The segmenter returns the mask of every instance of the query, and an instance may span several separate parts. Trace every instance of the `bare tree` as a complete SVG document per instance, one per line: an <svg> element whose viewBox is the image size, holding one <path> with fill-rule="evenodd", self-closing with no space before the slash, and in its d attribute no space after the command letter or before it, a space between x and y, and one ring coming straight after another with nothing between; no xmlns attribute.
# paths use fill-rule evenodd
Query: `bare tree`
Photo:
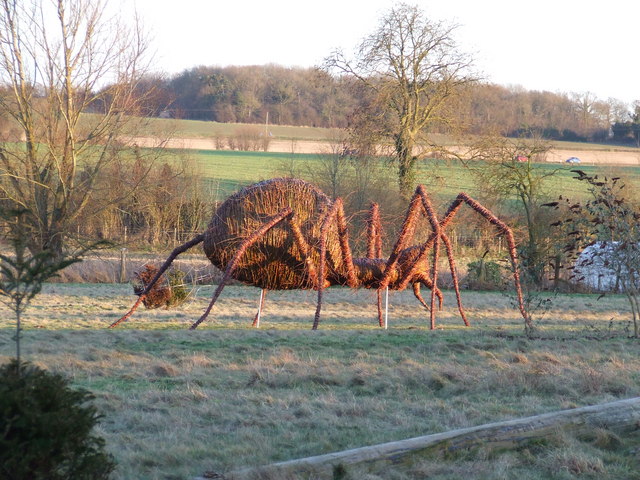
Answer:
<svg viewBox="0 0 640 480"><path fill-rule="evenodd" d="M526 230L526 241L520 251L523 261L523 266L530 280L536 285L541 285L544 278L544 270L551 246L548 238L549 230L543 220L547 211L540 207L549 198L547 189L551 178L560 172L561 168L544 165L545 157L552 145L538 137L527 139L509 139L497 136L486 136L477 141L463 156L471 160L466 163L473 171L479 186L491 197L505 200L515 195L518 205L522 208Z"/></svg>
<svg viewBox="0 0 640 480"><path fill-rule="evenodd" d="M98 0L0 0L0 81L7 89L7 94L0 96L0 112L9 114L18 126L22 137L22 143L0 141L0 197L9 207L24 209L31 213L23 218L30 230L28 248L34 252L47 250L60 257L63 253L71 225L85 210L98 177L107 165L127 150L123 137L124 127L135 118L144 99L136 89L147 68L147 43L136 21L130 29L105 14L106 1Z"/></svg>
<svg viewBox="0 0 640 480"><path fill-rule="evenodd" d="M324 61L326 69L355 77L362 84L375 93L387 116L386 133L393 140L395 157L397 161L400 191L403 196L409 196L413 189L418 144L425 140L424 134L435 126L447 125L452 117L447 110L449 103L469 84L477 79L470 73L471 59L459 52L452 35L456 27L428 19L418 7L400 3L383 16L376 31L364 39L358 48L354 60L348 59L342 51L337 51Z"/></svg>

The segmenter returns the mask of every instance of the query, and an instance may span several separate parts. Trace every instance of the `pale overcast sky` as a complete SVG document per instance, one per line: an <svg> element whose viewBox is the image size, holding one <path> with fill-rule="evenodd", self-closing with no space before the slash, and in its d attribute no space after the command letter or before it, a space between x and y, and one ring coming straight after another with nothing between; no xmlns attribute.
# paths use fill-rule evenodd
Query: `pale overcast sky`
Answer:
<svg viewBox="0 0 640 480"><path fill-rule="evenodd" d="M488 81L504 85L520 85L527 89L560 92L593 93L602 100L612 97L628 102L640 99L640 71L638 25L640 18L640 2L633 0L590 1L586 0L539 0L524 2L516 0L420 0L408 3L417 5L432 18L458 24L456 35L462 50L473 54L478 68ZM317 65L337 46L349 52L365 36L375 30L379 17L398 2L387 0L328 0L313 2L293 0L126 0L122 9L123 15L135 5L146 28L152 35L157 53L156 70L173 74L198 65L260 65L269 63L306 67Z"/></svg>

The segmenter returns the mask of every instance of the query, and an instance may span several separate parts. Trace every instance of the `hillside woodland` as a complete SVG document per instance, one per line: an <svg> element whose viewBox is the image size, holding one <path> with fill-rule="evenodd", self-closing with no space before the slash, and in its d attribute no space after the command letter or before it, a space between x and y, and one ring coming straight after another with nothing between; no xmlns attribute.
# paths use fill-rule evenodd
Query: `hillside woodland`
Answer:
<svg viewBox="0 0 640 480"><path fill-rule="evenodd" d="M147 76L138 86L139 95L145 96L146 115L182 119L207 120L219 122L263 123L267 120L274 124L345 128L351 124L353 112L368 101L366 94L347 78L331 75L321 69L311 68L289 68L272 64L260 66L199 66L172 76ZM638 104L631 106L615 99L599 99L591 93L554 93L546 91L531 91L515 86L504 86L480 82L469 87L466 96L457 106L458 124L465 125L469 133L481 134L489 131L516 137L524 131L535 130L548 139L571 141L600 141L611 140L617 143L637 144L640 121Z"/></svg>

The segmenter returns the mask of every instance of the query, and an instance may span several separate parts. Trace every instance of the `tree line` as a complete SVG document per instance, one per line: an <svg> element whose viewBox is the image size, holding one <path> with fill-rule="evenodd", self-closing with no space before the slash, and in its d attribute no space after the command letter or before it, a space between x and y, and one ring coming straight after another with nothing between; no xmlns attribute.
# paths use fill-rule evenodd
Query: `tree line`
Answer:
<svg viewBox="0 0 640 480"><path fill-rule="evenodd" d="M212 121L227 123L263 123L267 120L273 124L344 128L352 124L353 112L368 99L352 78L332 75L320 68L286 67L273 64L249 66L197 66L172 76L148 75L138 86L138 93L145 96L145 114L152 116L168 116L172 118ZM571 141L614 141L620 143L632 143L635 139L633 129L640 125L637 106L628 105L617 99L599 99L592 93L559 93L529 90L516 86L505 86L483 82L478 82L468 87L455 112L460 123L466 124L471 133L483 133L490 130L506 136L517 136L524 131L535 130L548 139Z"/></svg>

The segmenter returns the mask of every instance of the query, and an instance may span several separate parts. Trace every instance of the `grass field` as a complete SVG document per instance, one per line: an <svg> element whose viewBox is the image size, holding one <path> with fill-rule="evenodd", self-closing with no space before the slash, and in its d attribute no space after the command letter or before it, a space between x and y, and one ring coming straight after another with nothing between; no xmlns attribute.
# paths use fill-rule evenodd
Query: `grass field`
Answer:
<svg viewBox="0 0 640 480"><path fill-rule="evenodd" d="M246 287L227 287L207 322L194 332L185 330L205 308L213 287L203 285L189 302L177 310L140 311L120 329L104 328L130 306L134 298L128 285L50 284L25 314L24 356L35 363L70 377L75 385L92 390L104 419L99 429L119 464L115 479L185 479L210 471L222 473L241 467L318 454L512 418L640 395L640 343L628 337L628 316L625 298L617 296L570 295L557 297L547 315L538 321L539 339L527 340L522 333L522 322L506 296L500 293L462 292L473 327L463 328L450 292L445 292L445 310L439 314L439 329L426 330L426 315L408 292L392 294L389 331L376 327L374 299L372 292L329 289L319 332L310 331L315 299L311 292L272 293L267 299L261 330L250 328L259 290ZM446 458L416 457L403 466L378 465L347 472L347 479L487 478L558 479L581 478L640 479L640 436L622 438L611 432L597 431L586 439L559 433L549 441L503 452L473 451ZM0 315L0 362L13 355L11 315L5 308Z"/></svg>
<svg viewBox="0 0 640 480"><path fill-rule="evenodd" d="M198 171L202 178L206 194L220 201L243 186L262 180L293 173L300 178L309 179L311 171L316 170L323 160L320 155L306 154L224 151L194 151L189 153L189 158L196 162ZM418 163L417 182L425 185L432 191L444 198L452 198L460 192L465 191L475 196L483 195L483 188L474 180L473 173L459 161L429 160ZM573 166L550 164L540 164L539 168L547 171L559 168L559 173L548 180L546 188L550 198L556 198L560 194L582 200L586 195L586 185L573 179L572 169L579 168L589 174L594 173L622 176L631 188L640 188L640 167L598 167L590 165ZM379 159L381 165L390 166L386 160ZM389 175L394 175L393 169L389 167Z"/></svg>
<svg viewBox="0 0 640 480"><path fill-rule="evenodd" d="M296 165L302 174L313 162L318 161L318 156L310 154L290 154L263 152L211 151L190 152L188 156L196 162L198 172L202 179L205 192L218 200L223 200L232 193L244 186L266 179L283 176L292 163Z"/></svg>
<svg viewBox="0 0 640 480"><path fill-rule="evenodd" d="M264 129L265 125L256 124L222 123L206 121L149 118L144 120L144 129L140 131L141 123L134 123L136 130L130 133L137 135L155 135L162 136L169 133L176 137L210 138L218 136L228 136L236 134L240 130L244 128ZM332 130L327 128L315 127L268 125L268 130L273 138L317 141L323 141L332 137Z"/></svg>
<svg viewBox="0 0 640 480"><path fill-rule="evenodd" d="M207 321L195 332L186 330L205 308L214 287L200 285L186 304L175 310L140 311L119 329L105 328L128 309L134 300L129 284L49 284L24 316L23 356L30 361L70 377L74 385L91 390L104 417L99 429L119 464L114 479L187 479L207 471L223 473L239 468L329 452L640 395L640 342L631 338L628 305L622 296L558 295L547 314L534 316L538 336L526 339L522 320L505 293L462 292L472 328L463 327L451 292L445 292L445 310L439 313L437 331L427 330L427 314L408 291L391 295L389 331L376 327L374 293L333 288L327 292L320 331L310 332L316 298L312 292L270 293L259 331L250 327L260 292L250 287L228 286ZM448 457L416 456L404 465L378 465L347 471L342 480L473 479L640 479L640 433L624 437L600 428L585 438L559 432L547 441L499 452L477 450ZM243 185L296 171L302 179L322 161L318 155L221 151L191 151L184 154L197 164L208 198L222 200ZM445 202L462 190L479 197L483 192L468 170L456 161L430 160L419 164L418 181ZM148 131L173 129L185 136L228 135L239 126L198 122L152 120ZM570 167L549 182L548 194L584 198L583 185L571 179ZM0 307L0 363L14 355L13 325L8 308ZM329 134L323 128L271 127L279 138L322 140ZM600 171L623 175L632 188L640 187L640 168L620 167ZM103 278L116 278L117 270L102 271ZM592 173L594 166L580 165L581 170Z"/></svg>

